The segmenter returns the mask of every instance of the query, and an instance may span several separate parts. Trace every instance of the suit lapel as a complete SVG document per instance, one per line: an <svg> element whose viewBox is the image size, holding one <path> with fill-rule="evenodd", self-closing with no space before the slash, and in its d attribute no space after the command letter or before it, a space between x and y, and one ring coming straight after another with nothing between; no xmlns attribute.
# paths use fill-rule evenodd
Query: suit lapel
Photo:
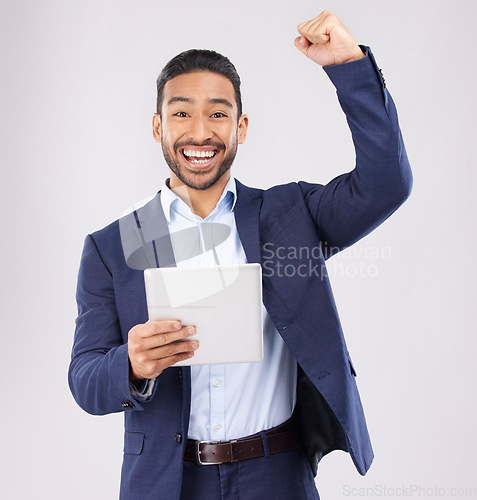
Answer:
<svg viewBox="0 0 477 500"><path fill-rule="evenodd" d="M144 206L140 214L141 222L140 222L146 243L152 243L152 245L157 267L173 267L176 265L168 226L162 207L161 200L161 194L160 190L151 202Z"/></svg>
<svg viewBox="0 0 477 500"><path fill-rule="evenodd" d="M121 218L119 222L122 247L127 265L132 269L141 270L153 267L172 267L176 265L166 218L163 212L160 199L161 193L159 192L152 200L142 207Z"/></svg>
<svg viewBox="0 0 477 500"><path fill-rule="evenodd" d="M262 198L259 190L248 188L236 180L237 192L237 200L234 211L237 228L247 259L249 263L261 263L260 241L259 230L259 215L262 202Z"/></svg>

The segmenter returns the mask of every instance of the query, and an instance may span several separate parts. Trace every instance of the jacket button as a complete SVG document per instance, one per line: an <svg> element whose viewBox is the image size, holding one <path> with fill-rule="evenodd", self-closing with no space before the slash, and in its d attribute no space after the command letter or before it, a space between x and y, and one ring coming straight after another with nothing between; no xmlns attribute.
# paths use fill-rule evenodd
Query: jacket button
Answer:
<svg viewBox="0 0 477 500"><path fill-rule="evenodd" d="M177 433L174 435L174 439L177 443L181 443L182 441L182 435L183 434Z"/></svg>
<svg viewBox="0 0 477 500"><path fill-rule="evenodd" d="M134 403L131 401L125 401L121 403L121 406L126 409L131 409L135 407Z"/></svg>

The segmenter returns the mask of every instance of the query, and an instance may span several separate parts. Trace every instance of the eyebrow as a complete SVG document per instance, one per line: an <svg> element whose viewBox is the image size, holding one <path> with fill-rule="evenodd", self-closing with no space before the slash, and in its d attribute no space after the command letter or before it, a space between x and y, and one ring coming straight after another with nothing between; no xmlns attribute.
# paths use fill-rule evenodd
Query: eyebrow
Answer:
<svg viewBox="0 0 477 500"><path fill-rule="evenodd" d="M179 96L175 96L171 98L167 101L168 106L169 105L175 102L195 103L196 101L197 100L191 98ZM210 100L209 98L209 103L214 104L223 104L232 109L233 109L233 104L229 101L227 99L219 98L211 98Z"/></svg>
<svg viewBox="0 0 477 500"><path fill-rule="evenodd" d="M209 99L209 102L215 104L223 104L229 107L229 108L233 108L233 104L229 101L225 99L219 98L215 98L213 99Z"/></svg>
<svg viewBox="0 0 477 500"><path fill-rule="evenodd" d="M169 99L167 103L169 105L175 102L185 102L190 103L194 102L194 100L189 98L177 96Z"/></svg>

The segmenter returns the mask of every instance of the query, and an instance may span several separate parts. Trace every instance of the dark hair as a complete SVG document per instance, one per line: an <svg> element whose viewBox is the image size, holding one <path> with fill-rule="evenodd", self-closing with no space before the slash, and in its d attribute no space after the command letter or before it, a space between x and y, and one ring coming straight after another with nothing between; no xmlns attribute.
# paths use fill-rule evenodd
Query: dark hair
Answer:
<svg viewBox="0 0 477 500"><path fill-rule="evenodd" d="M238 109L238 117L242 116L242 105L240 87L240 78L235 67L228 58L212 50L198 49L190 49L179 54L168 62L161 72L157 80L157 101L156 106L157 112L160 116L162 106L164 85L170 80L179 75L199 71L208 71L225 76L232 84L234 88L237 107Z"/></svg>

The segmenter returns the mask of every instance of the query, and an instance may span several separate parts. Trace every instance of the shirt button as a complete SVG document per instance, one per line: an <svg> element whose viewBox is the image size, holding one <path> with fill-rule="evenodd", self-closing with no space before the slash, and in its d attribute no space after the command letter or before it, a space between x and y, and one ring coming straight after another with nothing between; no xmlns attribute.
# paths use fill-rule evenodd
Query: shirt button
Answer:
<svg viewBox="0 0 477 500"><path fill-rule="evenodd" d="M218 431L221 429L221 425L220 424L216 424L214 428L217 432Z"/></svg>
<svg viewBox="0 0 477 500"><path fill-rule="evenodd" d="M182 435L183 434L177 433L174 435L174 439L177 443L181 443L182 441Z"/></svg>
<svg viewBox="0 0 477 500"><path fill-rule="evenodd" d="M218 379L216 380L214 380L213 384L215 387L219 387L221 385L221 381Z"/></svg>

